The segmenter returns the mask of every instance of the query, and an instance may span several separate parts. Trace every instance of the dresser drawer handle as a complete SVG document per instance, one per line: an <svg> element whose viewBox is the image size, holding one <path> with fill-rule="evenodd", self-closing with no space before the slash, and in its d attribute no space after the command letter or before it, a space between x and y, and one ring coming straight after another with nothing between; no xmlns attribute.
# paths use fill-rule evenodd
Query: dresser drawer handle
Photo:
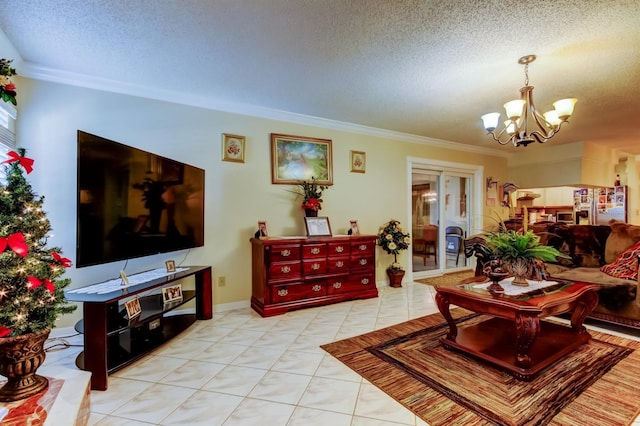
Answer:
<svg viewBox="0 0 640 426"><path fill-rule="evenodd" d="M335 264L335 266L340 268L344 266L344 262L342 261L336 261Z"/></svg>
<svg viewBox="0 0 640 426"><path fill-rule="evenodd" d="M366 265L368 263L367 259L360 259L359 262L360 265Z"/></svg>
<svg viewBox="0 0 640 426"><path fill-rule="evenodd" d="M291 255L291 251L287 249L285 249L280 252L281 256L286 257L290 256Z"/></svg>
<svg viewBox="0 0 640 426"><path fill-rule="evenodd" d="M314 247L312 248L311 249L311 253L314 254L319 254L320 252L320 248Z"/></svg>
<svg viewBox="0 0 640 426"><path fill-rule="evenodd" d="M321 265L319 263L315 263L311 265L311 269L315 271L316 270L320 269Z"/></svg>
<svg viewBox="0 0 640 426"><path fill-rule="evenodd" d="M281 273L287 274L287 273L291 272L291 267L289 266L285 266L281 267Z"/></svg>
<svg viewBox="0 0 640 426"><path fill-rule="evenodd" d="M281 289L277 291L278 296L279 296L283 297L288 295L288 292L286 288L285 289Z"/></svg>
<svg viewBox="0 0 640 426"><path fill-rule="evenodd" d="M340 253L342 253L344 251L344 247L342 246L339 246L335 247L335 252Z"/></svg>
<svg viewBox="0 0 640 426"><path fill-rule="evenodd" d="M357 248L362 251L367 250L367 246L366 244L362 244Z"/></svg>
<svg viewBox="0 0 640 426"><path fill-rule="evenodd" d="M369 284L369 280L368 278L364 278L362 279L361 280L361 284L365 285Z"/></svg>
<svg viewBox="0 0 640 426"><path fill-rule="evenodd" d="M318 292L322 290L322 286L318 284L317 284L313 286L312 289L314 292Z"/></svg>
<svg viewBox="0 0 640 426"><path fill-rule="evenodd" d="M334 284L333 282L333 287L336 289L342 288L340 287L342 286L341 282L335 282Z"/></svg>

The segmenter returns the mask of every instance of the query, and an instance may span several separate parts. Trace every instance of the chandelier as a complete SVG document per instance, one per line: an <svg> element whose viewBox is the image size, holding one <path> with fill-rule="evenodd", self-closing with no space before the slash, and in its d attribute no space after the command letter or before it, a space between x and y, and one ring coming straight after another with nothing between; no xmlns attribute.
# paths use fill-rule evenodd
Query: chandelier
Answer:
<svg viewBox="0 0 640 426"><path fill-rule="evenodd" d="M510 101L504 104L507 118L504 122L504 127L496 135L496 131L500 118L500 113L496 112L486 114L481 117L485 128L495 141L503 145L511 143L515 146L526 146L533 142L544 143L553 137L560 129L562 124L568 120L572 113L577 99L571 98L559 100L553 103L554 109L543 114L538 112L533 101L533 86L529 86L528 65L536 59L536 55L529 55L519 58L518 63L525 66L525 85L520 89L521 99Z"/></svg>

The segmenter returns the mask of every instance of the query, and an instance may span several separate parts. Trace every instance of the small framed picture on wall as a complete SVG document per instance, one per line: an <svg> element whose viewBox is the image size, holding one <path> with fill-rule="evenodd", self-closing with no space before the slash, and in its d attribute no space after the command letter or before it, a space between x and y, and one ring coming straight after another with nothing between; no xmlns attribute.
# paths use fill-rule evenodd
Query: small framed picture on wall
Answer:
<svg viewBox="0 0 640 426"><path fill-rule="evenodd" d="M357 173L365 173L366 169L366 153L361 151L355 151L351 150L350 153L350 163L351 167L350 171Z"/></svg>
<svg viewBox="0 0 640 426"><path fill-rule="evenodd" d="M245 137L240 135L226 134L226 133L222 135L222 160L224 161L244 163L245 159Z"/></svg>

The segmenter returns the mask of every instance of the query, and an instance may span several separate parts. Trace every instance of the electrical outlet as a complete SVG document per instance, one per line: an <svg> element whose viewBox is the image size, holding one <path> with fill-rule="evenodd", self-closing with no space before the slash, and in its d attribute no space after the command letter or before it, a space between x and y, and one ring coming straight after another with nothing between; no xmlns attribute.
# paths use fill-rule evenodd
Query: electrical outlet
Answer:
<svg viewBox="0 0 640 426"><path fill-rule="evenodd" d="M226 278L225 276L222 276L218 277L218 286L220 287L224 287L226 284Z"/></svg>

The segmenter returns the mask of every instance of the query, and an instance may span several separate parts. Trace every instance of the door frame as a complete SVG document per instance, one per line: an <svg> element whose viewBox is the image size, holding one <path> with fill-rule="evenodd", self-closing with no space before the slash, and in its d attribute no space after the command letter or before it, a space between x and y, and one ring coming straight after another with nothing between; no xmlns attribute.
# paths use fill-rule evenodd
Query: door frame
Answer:
<svg viewBox="0 0 640 426"><path fill-rule="evenodd" d="M416 157L407 157L407 180L408 184L407 191L407 223L412 224L412 175L414 167L419 168L433 168L447 172L455 172L468 174L472 175L471 192L468 199L470 209L469 222L469 231L471 235L481 232L483 221L482 222L483 210L483 184L484 166L471 164ZM440 262L439 269L427 272L425 276L436 276L444 274L444 264ZM438 249L438 253L444 253L446 243L443 238L439 238ZM413 267L407 267L408 279L413 281ZM444 203L440 203L440 220L443 221L444 209ZM409 265L413 264L410 259ZM442 181L440 185L445 185ZM439 193L443 193L439 188ZM472 262L476 259L471 259Z"/></svg>

